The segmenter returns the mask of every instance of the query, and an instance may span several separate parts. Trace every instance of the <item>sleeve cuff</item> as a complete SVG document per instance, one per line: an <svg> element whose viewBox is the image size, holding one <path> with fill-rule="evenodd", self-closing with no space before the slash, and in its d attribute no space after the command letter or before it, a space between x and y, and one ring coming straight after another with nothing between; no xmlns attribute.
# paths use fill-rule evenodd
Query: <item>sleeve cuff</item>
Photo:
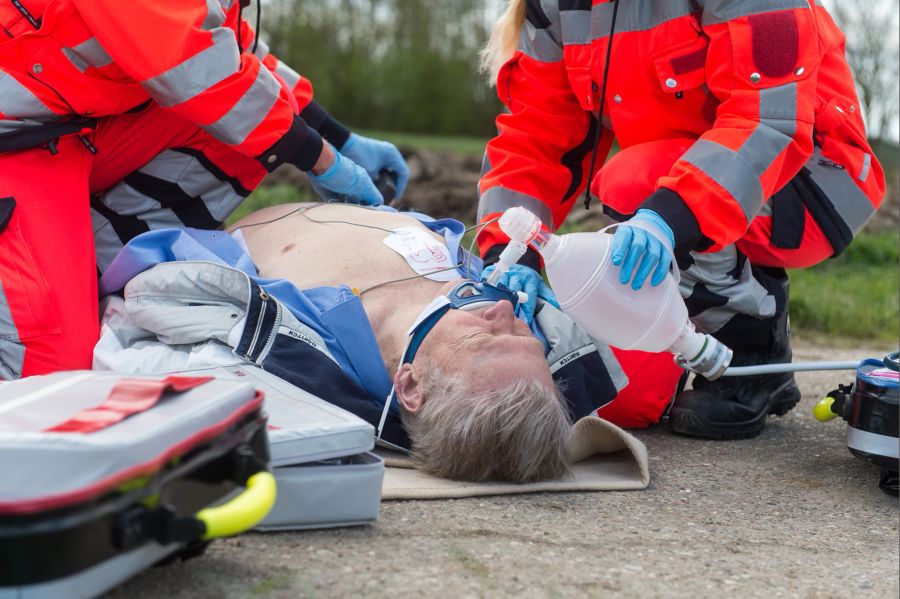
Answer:
<svg viewBox="0 0 900 599"><path fill-rule="evenodd" d="M674 252L676 257L685 255L691 251L701 251L711 246L713 242L703 235L695 216L679 194L672 190L661 187L647 198L639 208L652 210L660 215L668 224L673 231L675 242Z"/></svg>
<svg viewBox="0 0 900 599"><path fill-rule="evenodd" d="M296 166L301 170L308 171L314 166L322 151L323 141L318 132L308 126L303 118L295 116L290 128L275 144L257 158L267 171L271 172L283 163L288 162Z"/></svg>
<svg viewBox="0 0 900 599"><path fill-rule="evenodd" d="M517 263L531 268L540 273L542 269L542 264L540 254L532 248L528 247L525 254L519 259ZM507 244L497 244L488 249L482 259L485 267L497 263L502 252L507 246Z"/></svg>
<svg viewBox="0 0 900 599"><path fill-rule="evenodd" d="M351 131L328 113L320 104L313 100L301 111L300 116L306 121L309 126L315 130L339 151L350 137Z"/></svg>

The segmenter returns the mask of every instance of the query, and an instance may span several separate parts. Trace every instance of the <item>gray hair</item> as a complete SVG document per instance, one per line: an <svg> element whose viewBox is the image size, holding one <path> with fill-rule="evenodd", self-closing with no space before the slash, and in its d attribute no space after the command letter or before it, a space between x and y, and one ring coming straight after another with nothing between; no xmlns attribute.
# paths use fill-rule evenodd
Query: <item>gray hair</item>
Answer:
<svg viewBox="0 0 900 599"><path fill-rule="evenodd" d="M446 375L436 368L429 368L424 381L425 401L417 415L401 411L401 419L412 443L412 456L419 468L441 477L469 481L503 481L522 483L561 477L569 472L566 448L567 438L571 424L562 394L555 386L549 388L533 380L522 380L498 389L480 393L471 392L466 381L457 376Z"/></svg>

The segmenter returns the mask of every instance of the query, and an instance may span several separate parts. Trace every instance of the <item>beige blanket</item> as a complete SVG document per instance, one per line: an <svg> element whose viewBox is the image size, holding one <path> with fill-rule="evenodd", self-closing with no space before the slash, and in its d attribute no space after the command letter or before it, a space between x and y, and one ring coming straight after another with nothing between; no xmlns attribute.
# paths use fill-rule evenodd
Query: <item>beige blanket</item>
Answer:
<svg viewBox="0 0 900 599"><path fill-rule="evenodd" d="M566 478L527 484L459 482L435 477L413 468L409 459L401 454L379 449L379 454L385 459L386 465L382 494L382 500L457 498L490 495L543 492L633 490L646 488L649 483L649 472L646 448L640 441L620 428L595 416L589 416L580 420L573 426L569 440L569 453L574 464L571 475Z"/></svg>

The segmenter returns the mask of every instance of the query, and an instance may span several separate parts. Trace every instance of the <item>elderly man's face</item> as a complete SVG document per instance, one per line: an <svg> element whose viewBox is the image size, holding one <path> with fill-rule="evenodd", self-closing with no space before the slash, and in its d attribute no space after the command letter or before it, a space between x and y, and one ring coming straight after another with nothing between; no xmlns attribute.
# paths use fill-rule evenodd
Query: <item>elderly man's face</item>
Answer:
<svg viewBox="0 0 900 599"><path fill-rule="evenodd" d="M454 309L445 314L425 339L420 350L420 355L426 355L433 365L446 373L461 376L470 383L472 392L485 391L524 379L531 379L550 387L553 383L544 355L543 346L533 335L528 327L522 320L515 317L512 303L504 300L485 308L467 311Z"/></svg>

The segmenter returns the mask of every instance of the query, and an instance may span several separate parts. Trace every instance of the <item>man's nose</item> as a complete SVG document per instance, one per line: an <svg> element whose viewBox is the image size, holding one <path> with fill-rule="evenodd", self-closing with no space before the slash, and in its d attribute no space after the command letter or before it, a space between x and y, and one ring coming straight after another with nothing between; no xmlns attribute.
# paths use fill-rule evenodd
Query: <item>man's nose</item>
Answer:
<svg viewBox="0 0 900 599"><path fill-rule="evenodd" d="M497 302L483 313L483 317L496 325L504 326L513 324L515 318L514 309L511 302L507 300L502 300Z"/></svg>

